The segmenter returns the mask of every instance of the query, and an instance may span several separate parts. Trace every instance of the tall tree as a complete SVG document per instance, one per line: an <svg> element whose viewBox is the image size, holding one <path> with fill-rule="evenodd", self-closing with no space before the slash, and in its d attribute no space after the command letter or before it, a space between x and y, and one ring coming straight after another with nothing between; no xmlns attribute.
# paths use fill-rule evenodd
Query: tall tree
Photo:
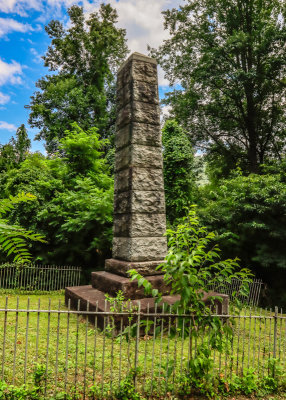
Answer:
<svg viewBox="0 0 286 400"><path fill-rule="evenodd" d="M163 150L164 174L164 182L166 202L166 211L169 222L172 223L178 218L185 216L187 207L191 204L194 197L195 182L194 165L194 152L189 139L185 132L178 124L175 120L167 120L163 128L162 134Z"/></svg>
<svg viewBox="0 0 286 400"><path fill-rule="evenodd" d="M31 145L31 141L28 136L27 131L24 124L23 124L17 129L16 134L16 140L12 137L11 141L14 147L16 155L16 162L19 163L23 162L29 150Z"/></svg>
<svg viewBox="0 0 286 400"><path fill-rule="evenodd" d="M0 172L4 172L19 166L21 162L23 162L27 155L31 145L31 141L28 136L27 131L23 123L16 131L16 138L12 137L8 143L4 145L0 145Z"/></svg>
<svg viewBox="0 0 286 400"><path fill-rule="evenodd" d="M9 170L14 168L16 163L15 149L14 148L10 140L10 142L4 145L0 145L0 173L5 172Z"/></svg>
<svg viewBox="0 0 286 400"><path fill-rule="evenodd" d="M69 28L65 28L58 20L52 20L45 28L52 41L44 57L45 66L58 73L51 75L47 75L39 80L36 85L41 90L34 93L27 108L31 109L29 120L30 126L40 129L37 139L45 139L47 150L53 153L58 147L59 140L63 137L66 129L71 129L71 123L76 122L84 129L95 127L99 128L102 136L107 136L114 124L114 114L113 110L115 102L114 79L114 73L116 69L125 58L128 51L126 45L125 30L116 27L117 13L109 4L102 4L98 12L91 13L86 20L82 7L74 5L67 11L70 19Z"/></svg>
<svg viewBox="0 0 286 400"><path fill-rule="evenodd" d="M232 165L241 159L246 171L259 172L259 166L271 157L279 158L285 150L286 68L286 53L285 48L286 30L285 19L286 15L285 2L277 0L186 0L185 5L165 12L165 28L169 30L170 36L157 51L152 51L165 71L172 84L178 83L182 86L169 94L166 102L172 105L174 114L189 132L194 143L209 151L213 149L233 160Z"/></svg>

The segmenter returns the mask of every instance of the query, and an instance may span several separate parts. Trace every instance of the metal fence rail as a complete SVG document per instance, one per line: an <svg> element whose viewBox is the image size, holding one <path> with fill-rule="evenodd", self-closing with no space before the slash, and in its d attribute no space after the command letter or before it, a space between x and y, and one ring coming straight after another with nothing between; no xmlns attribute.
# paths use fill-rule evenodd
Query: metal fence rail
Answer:
<svg viewBox="0 0 286 400"><path fill-rule="evenodd" d="M140 307L135 311L126 311L122 313L110 312L107 304L104 312L90 311L88 303L85 311L79 311L81 307L79 302L77 312L59 303L53 305L50 299L47 307L43 307L40 300L31 299L23 308L18 299L5 297L0 301L0 379L15 385L30 384L33 379L33 371L40 366L45 371L44 380L44 397L64 391L70 393L76 391L83 398L98 396L113 393L120 384L132 371L136 371L135 384L137 390L148 396L175 392L180 384L180 378L188 372L190 358L195 358L198 347L202 341L208 341L207 333L195 339L192 335L192 318L188 315L177 315L171 307L157 312L140 313ZM273 357L278 359L281 366L286 369L286 317L276 309L276 311L246 308L243 312L237 315L221 316L233 329L234 334L229 343L228 350L223 353L212 352L214 373L230 377L234 374L241 375L246 368L254 368L258 377L262 378L270 373L269 360ZM190 328L186 335L184 327ZM144 325L149 328L144 331Z"/></svg>
<svg viewBox="0 0 286 400"><path fill-rule="evenodd" d="M22 265L6 264L2 264L0 267L0 289L31 291L54 291L63 289L68 286L76 286L80 284L81 272L81 267L63 266L45 266L32 264L21 266Z"/></svg>
<svg viewBox="0 0 286 400"><path fill-rule="evenodd" d="M255 278L249 285L249 293L247 297L239 296L239 300L248 305L254 306L258 306L260 297L261 289L263 285L263 280ZM209 290L218 291L219 293L226 294L230 296L230 300L233 300L233 293L239 291L241 285L241 281L237 279L233 279L230 283L225 282L214 285L207 285Z"/></svg>

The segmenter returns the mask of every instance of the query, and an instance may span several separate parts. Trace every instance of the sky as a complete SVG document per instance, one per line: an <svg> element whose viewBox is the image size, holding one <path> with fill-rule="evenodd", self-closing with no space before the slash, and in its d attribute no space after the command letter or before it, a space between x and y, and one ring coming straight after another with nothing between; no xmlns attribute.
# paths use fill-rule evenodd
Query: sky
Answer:
<svg viewBox="0 0 286 400"><path fill-rule="evenodd" d="M51 19L57 19L67 23L67 10L71 5L76 4L83 6L86 13L94 12L99 7L100 1L92 0L0 0L0 144L7 143L20 125L24 123L32 140L32 151L39 151L44 152L44 142L33 140L38 130L29 128L28 121L29 110L23 106L29 104L31 95L37 90L35 83L41 77L49 73L48 68L44 67L41 57L46 51L51 40L45 32L44 27ZM132 52L136 51L147 55L147 45L157 48L168 35L163 28L163 21L162 10L176 7L184 0L105 0L118 10L118 26L126 29L129 48ZM164 77L163 71L159 69L159 91L161 99L168 88L168 81Z"/></svg>

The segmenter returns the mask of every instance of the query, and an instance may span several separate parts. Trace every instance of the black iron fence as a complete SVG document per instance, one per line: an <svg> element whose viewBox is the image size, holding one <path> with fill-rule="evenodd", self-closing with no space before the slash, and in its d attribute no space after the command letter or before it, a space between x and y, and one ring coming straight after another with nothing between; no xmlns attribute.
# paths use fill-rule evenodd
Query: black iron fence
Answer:
<svg viewBox="0 0 286 400"><path fill-rule="evenodd" d="M81 274L82 271L80 267L64 266L45 266L33 264L26 265L2 264L0 267L0 289L24 291L55 291L63 289L68 286L76 286L80 284Z"/></svg>
<svg viewBox="0 0 286 400"><path fill-rule="evenodd" d="M105 305L105 311L89 311L88 303L86 310L74 311L60 303L52 304L51 300L43 305L43 299L37 301L34 297L25 304L21 304L17 298L2 298L0 308L0 378L9 384L20 385L24 383L28 385L32 382L34 371L43 373L43 391L45 396L53 396L60 392L76 393L82 398L106 398L116 391L127 377L133 374L135 388L147 397L157 394L164 396L177 391L188 371L190 360L195 358L201 342L208 343L207 332L198 336L192 336L193 320L189 315L179 315L170 307L159 311L142 313L139 309L117 313ZM212 351L211 358L213 373L226 379L234 375L240 376L251 368L255 370L255 376L260 379L271 374L271 360L275 359L284 371L286 367L286 317L282 312L252 308L245 308L241 313L234 315L220 316L233 332L227 349L220 353ZM144 333L141 326L149 328Z"/></svg>
<svg viewBox="0 0 286 400"><path fill-rule="evenodd" d="M239 292L241 284L242 284L240 280L234 279L229 283L225 282L214 285L207 285L209 290L215 291L229 296L231 301L233 300L233 297L239 298L239 300L245 304L252 306L258 306L260 297L261 290L263 286L262 280L255 278L249 285L249 291L248 296L236 296Z"/></svg>

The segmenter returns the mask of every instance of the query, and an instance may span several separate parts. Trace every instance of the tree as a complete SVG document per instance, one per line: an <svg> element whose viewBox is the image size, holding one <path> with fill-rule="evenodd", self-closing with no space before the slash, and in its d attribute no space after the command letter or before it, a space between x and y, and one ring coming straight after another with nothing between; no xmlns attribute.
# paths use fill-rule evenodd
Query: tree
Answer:
<svg viewBox="0 0 286 400"><path fill-rule="evenodd" d="M164 174L164 181L166 204L166 211L169 222L172 223L178 218L185 216L185 208L190 205L194 197L195 180L194 167L194 153L190 141L185 132L178 124L175 120L167 120L162 131L163 152Z"/></svg>
<svg viewBox="0 0 286 400"><path fill-rule="evenodd" d="M90 14L86 20L82 8L75 5L69 8L70 26L67 30L58 20L52 20L45 28L52 41L44 57L45 66L58 73L51 75L47 75L39 80L36 85L40 89L31 98L30 106L25 106L30 109L29 123L40 130L37 139L46 139L46 149L50 152L57 150L59 141L64 135L65 130L71 129L71 122L77 122L84 130L94 126L99 128L102 136L107 136L111 132L115 121L114 116L115 94L114 87L114 72L127 55L127 49L125 35L125 30L116 27L117 13L109 4L102 4L98 12Z"/></svg>
<svg viewBox="0 0 286 400"><path fill-rule="evenodd" d="M17 129L16 134L16 140L12 137L11 141L14 147L16 155L16 161L18 164L24 161L25 158L31 146L31 141L28 136L27 131L24 124L23 124Z"/></svg>
<svg viewBox="0 0 286 400"><path fill-rule="evenodd" d="M13 168L15 168L16 160L15 153L13 145L10 142L4 145L0 145L0 173L7 171Z"/></svg>
<svg viewBox="0 0 286 400"><path fill-rule="evenodd" d="M239 256L244 265L248 266L272 288L269 293L272 298L267 301L269 307L270 303L284 307L286 303L285 288L286 253L284 244L286 239L286 181L285 177L286 165L285 161L276 166L267 167L266 171L262 170L262 175L252 174L244 177L240 170L235 171L229 179L221 179L219 185L207 185L201 189L200 204L198 208L201 219L208 228L217 232L220 245L225 254L229 257Z"/></svg>
<svg viewBox="0 0 286 400"><path fill-rule="evenodd" d="M71 131L65 131L65 137L59 140L59 151L51 157L46 157L38 153L30 154L18 168L9 171L5 174L0 175L0 192L2 196L16 195L24 190L36 196L36 200L28 204L18 204L10 214L10 223L18 223L26 229L36 231L45 235L48 243L44 246L40 244L36 244L33 249L33 255L43 263L68 264L97 267L110 252L112 233L113 194L113 180L111 176L110 169L103 157L103 149L106 141L100 140L97 128L92 128L85 132L78 125L74 123Z"/></svg>
<svg viewBox="0 0 286 400"><path fill-rule="evenodd" d="M226 153L235 165L240 159L248 172L259 173L259 166L270 158L280 158L285 150L286 62L285 42L286 36L285 16L286 17L285 3L278 0L187 0L185 5L165 12L165 28L169 30L171 36L156 50L151 51L158 60L172 84L178 83L182 86L169 93L166 103L172 105L174 114L179 122L187 129L194 144L210 152L214 145L223 158Z"/></svg>
<svg viewBox="0 0 286 400"><path fill-rule="evenodd" d="M6 171L16 167L22 162L23 162L29 150L31 145L31 141L28 136L27 131L23 123L16 131L16 140L13 136L10 140L9 143L4 145L0 145L0 172Z"/></svg>

